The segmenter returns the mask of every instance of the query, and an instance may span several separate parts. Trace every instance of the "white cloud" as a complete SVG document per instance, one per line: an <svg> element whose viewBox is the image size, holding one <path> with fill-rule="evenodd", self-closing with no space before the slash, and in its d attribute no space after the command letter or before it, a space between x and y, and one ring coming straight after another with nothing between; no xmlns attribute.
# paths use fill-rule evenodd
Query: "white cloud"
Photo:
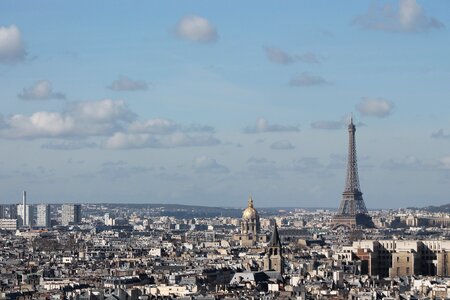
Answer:
<svg viewBox="0 0 450 300"><path fill-rule="evenodd" d="M259 118L254 126L249 126L244 129L245 134L246 133L253 133L274 132L296 132L300 131L300 130L299 126L291 126L283 125L269 124L268 120L263 118Z"/></svg>
<svg viewBox="0 0 450 300"><path fill-rule="evenodd" d="M300 61L305 63L316 64L320 63L319 59L317 57L314 53L308 52L304 53L300 55L293 55L289 54L283 50L278 48L270 47L264 47L265 52L267 57L271 62L279 64L289 64L293 63L297 61Z"/></svg>
<svg viewBox="0 0 450 300"><path fill-rule="evenodd" d="M277 141L271 144L270 149L275 150L288 150L295 149L295 146L292 145L291 142L290 142L286 140L279 140L281 141Z"/></svg>
<svg viewBox="0 0 450 300"><path fill-rule="evenodd" d="M196 157L193 161L193 168L194 168L196 172L203 173L228 173L229 169L225 166L217 162L215 159L205 155L204 155Z"/></svg>
<svg viewBox="0 0 450 300"><path fill-rule="evenodd" d="M173 132L178 129L178 125L174 122L170 120L159 118L155 118L157 119L152 119L144 121L135 121L129 125L128 131L134 133L145 133L164 134L168 133Z"/></svg>
<svg viewBox="0 0 450 300"><path fill-rule="evenodd" d="M366 116L383 117L385 117L391 114L394 107L393 103L389 101L379 98L363 98L363 101L356 106L357 111Z"/></svg>
<svg viewBox="0 0 450 300"><path fill-rule="evenodd" d="M427 16L423 8L414 0L400 0L398 3L398 8L394 8L389 4L381 5L375 1L364 15L359 16L355 19L354 23L362 27L367 29L387 31L398 32L423 32L432 29L441 28L445 26L438 20L433 17Z"/></svg>
<svg viewBox="0 0 450 300"><path fill-rule="evenodd" d="M446 156L445 156L440 159L440 167L441 169L450 170L450 155Z"/></svg>
<svg viewBox="0 0 450 300"><path fill-rule="evenodd" d="M202 17L198 16L186 16L181 19L177 25L176 30L176 35L181 38L191 41L197 42L208 43L215 42L218 38L218 34L214 26L206 19Z"/></svg>
<svg viewBox="0 0 450 300"><path fill-rule="evenodd" d="M16 63L24 60L27 54L22 40L21 33L18 27L14 25L9 26L5 27L4 26L0 27L0 63Z"/></svg>
<svg viewBox="0 0 450 300"><path fill-rule="evenodd" d="M211 146L220 144L220 141L211 135L191 135L181 132L177 132L167 135L162 136L158 135L126 133L122 132L117 132L105 141L104 147L110 149L127 149L150 148L167 148L184 147Z"/></svg>
<svg viewBox="0 0 450 300"><path fill-rule="evenodd" d="M38 100L59 99L65 99L66 97L64 93L58 92L54 92L51 82L47 80L41 80L37 82L32 86L24 89L18 95L18 97L24 100Z"/></svg>
<svg viewBox="0 0 450 300"><path fill-rule="evenodd" d="M72 113L80 119L91 121L99 122L116 121L131 121L136 118L136 114L130 110L126 104L123 100L118 100L104 99L106 100L83 102L79 102L75 104L72 108Z"/></svg>
<svg viewBox="0 0 450 300"><path fill-rule="evenodd" d="M131 112L122 100L104 100L89 102L80 102L76 103L67 111L62 113L42 111L34 113L30 116L18 114L3 118L0 130L0 137L15 139L24 139L62 137L79 137L107 135L124 127L124 123L131 121L135 118L135 114Z"/></svg>
<svg viewBox="0 0 450 300"><path fill-rule="evenodd" d="M116 91L128 91L147 90L149 85L145 82L140 80L133 80L125 76L123 76L118 79L113 81L110 86L107 87L109 88Z"/></svg>
<svg viewBox="0 0 450 300"><path fill-rule="evenodd" d="M295 77L290 80L289 85L294 86L302 87L317 86L321 86L330 84L330 82L329 82L323 78L324 77L309 74L305 72Z"/></svg>
<svg viewBox="0 0 450 300"><path fill-rule="evenodd" d="M92 137L105 137L103 141L88 142L83 141L55 143L53 142L42 145L43 148L63 150L87 148L92 148L98 145L111 149L156 148L163 148L209 146L220 144L219 140L213 136L213 127L194 124L183 126L178 124L173 121L161 118L138 121L135 113L130 110L124 101L106 99L98 101L73 103L65 112L56 112L40 111L29 116L18 114L7 117L0 116L0 138L19 139L31 139L48 138L68 140L73 138L86 139Z"/></svg>

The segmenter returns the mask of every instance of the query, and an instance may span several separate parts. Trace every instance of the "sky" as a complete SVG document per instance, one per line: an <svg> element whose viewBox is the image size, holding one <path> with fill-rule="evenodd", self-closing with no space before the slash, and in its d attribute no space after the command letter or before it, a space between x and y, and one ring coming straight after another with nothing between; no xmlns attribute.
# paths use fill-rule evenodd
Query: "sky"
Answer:
<svg viewBox="0 0 450 300"><path fill-rule="evenodd" d="M171 1L0 1L0 203L20 202L21 190L26 190L31 203L55 203L70 202L171 203L231 207L245 207L249 195L253 196L256 207L338 207L344 187L348 136L346 127L351 114L357 126L356 137L361 188L367 208L392 208L448 204L450 192L450 2L445 0L425 1L408 0L390 1Z"/></svg>

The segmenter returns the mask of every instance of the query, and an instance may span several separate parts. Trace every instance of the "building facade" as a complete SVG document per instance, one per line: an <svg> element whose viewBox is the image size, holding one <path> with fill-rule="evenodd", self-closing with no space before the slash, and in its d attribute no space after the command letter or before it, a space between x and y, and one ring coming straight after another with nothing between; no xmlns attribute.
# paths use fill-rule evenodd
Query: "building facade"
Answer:
<svg viewBox="0 0 450 300"><path fill-rule="evenodd" d="M435 276L450 276L450 240L362 240L354 243L350 250L352 259L361 261L361 273L373 276L391 277L416 275ZM342 254L337 254L339 259L343 259L348 260L348 250L346 255Z"/></svg>
<svg viewBox="0 0 450 300"><path fill-rule="evenodd" d="M47 227L45 228L51 227L50 207L50 205L46 204L40 204L38 205L37 206L37 211L36 226L41 227Z"/></svg>
<svg viewBox="0 0 450 300"><path fill-rule="evenodd" d="M61 216L61 224L65 226L69 225L73 225L80 224L81 222L81 205L79 204L64 204L62 205Z"/></svg>

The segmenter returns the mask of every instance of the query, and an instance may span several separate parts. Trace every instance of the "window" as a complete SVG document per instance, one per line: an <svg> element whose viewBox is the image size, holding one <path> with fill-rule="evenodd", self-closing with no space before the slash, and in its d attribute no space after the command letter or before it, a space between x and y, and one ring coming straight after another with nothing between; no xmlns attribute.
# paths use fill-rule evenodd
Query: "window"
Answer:
<svg viewBox="0 0 450 300"><path fill-rule="evenodd" d="M410 261L410 257L407 257L407 262L409 262Z"/></svg>
<svg viewBox="0 0 450 300"><path fill-rule="evenodd" d="M410 269L408 266L406 269L406 275L410 275Z"/></svg>

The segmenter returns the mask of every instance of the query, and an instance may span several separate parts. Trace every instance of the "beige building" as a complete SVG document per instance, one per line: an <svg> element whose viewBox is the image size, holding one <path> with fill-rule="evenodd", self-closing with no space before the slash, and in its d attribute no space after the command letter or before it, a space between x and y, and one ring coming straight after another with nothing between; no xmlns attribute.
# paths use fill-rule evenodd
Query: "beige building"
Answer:
<svg viewBox="0 0 450 300"><path fill-rule="evenodd" d="M414 275L445 276L450 276L450 261L449 257L450 251L450 240L426 240L422 241L416 240L362 240L353 243L352 250L352 259L361 261L361 273L373 276L379 275L383 277L390 277ZM348 253L337 253L337 257L348 258Z"/></svg>

